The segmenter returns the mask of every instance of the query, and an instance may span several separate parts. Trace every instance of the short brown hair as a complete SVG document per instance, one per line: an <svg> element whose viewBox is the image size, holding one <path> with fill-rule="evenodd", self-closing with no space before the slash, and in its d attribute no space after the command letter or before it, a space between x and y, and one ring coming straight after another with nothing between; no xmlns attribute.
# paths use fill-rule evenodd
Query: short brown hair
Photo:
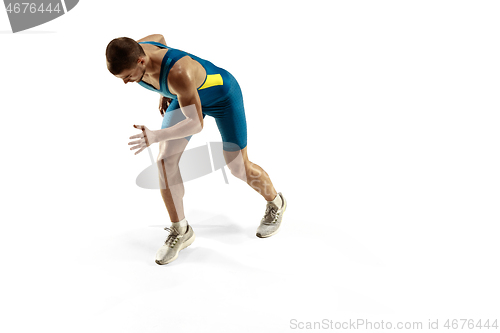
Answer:
<svg viewBox="0 0 500 333"><path fill-rule="evenodd" d="M117 75L121 73L125 70L133 68L140 56L145 56L144 50L142 48L136 41L130 38L126 37L120 37L112 40L108 45L106 49L106 57L108 69L113 75Z"/></svg>

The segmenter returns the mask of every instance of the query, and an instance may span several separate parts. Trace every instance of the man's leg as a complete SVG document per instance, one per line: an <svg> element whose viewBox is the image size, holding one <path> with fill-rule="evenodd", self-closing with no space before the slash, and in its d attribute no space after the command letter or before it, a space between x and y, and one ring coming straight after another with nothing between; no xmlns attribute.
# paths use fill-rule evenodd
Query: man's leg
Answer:
<svg viewBox="0 0 500 333"><path fill-rule="evenodd" d="M277 233L281 224L282 216L286 209L287 203L282 194L276 192L268 174L259 166L248 159L247 150L247 146L244 149L236 151L224 151L224 155L227 165L234 176L244 181L260 194L267 200L267 204L265 214L261 221L260 225L257 230L256 235L261 238L265 238L273 235Z"/></svg>
<svg viewBox="0 0 500 333"><path fill-rule="evenodd" d="M232 174L236 177L244 181L260 194L268 201L272 201L278 195L272 183L268 174L258 165L250 161L247 154L247 146L244 149L236 151L223 151L226 163Z"/></svg>
<svg viewBox="0 0 500 333"><path fill-rule="evenodd" d="M184 138L175 140L160 142L159 146L160 152L157 160L160 180L160 191L169 214L172 224L170 228L166 228L170 233L161 248L157 251L155 262L160 265L168 264L177 258L179 251L192 244L195 238L194 232L185 219L183 205L184 187L179 167L179 162L183 152L189 141Z"/></svg>
<svg viewBox="0 0 500 333"><path fill-rule="evenodd" d="M281 193L277 193L272 183L268 174L259 166L248 159L247 150L247 129L243 98L240 86L234 77L228 72L223 74L226 78L225 84L230 85L229 92L225 98L224 105L219 111L215 113L215 119L223 141L224 156L227 164L232 174L246 183L264 197L267 201L266 212L257 231L257 237L268 237L275 234L280 227L282 216L286 208L286 201Z"/></svg>
<svg viewBox="0 0 500 333"><path fill-rule="evenodd" d="M172 223L178 222L185 219L183 205L184 187L179 167L179 161L189 141L183 138L178 140L164 141L159 143L159 154L157 162L159 173L160 189L162 197L170 217Z"/></svg>

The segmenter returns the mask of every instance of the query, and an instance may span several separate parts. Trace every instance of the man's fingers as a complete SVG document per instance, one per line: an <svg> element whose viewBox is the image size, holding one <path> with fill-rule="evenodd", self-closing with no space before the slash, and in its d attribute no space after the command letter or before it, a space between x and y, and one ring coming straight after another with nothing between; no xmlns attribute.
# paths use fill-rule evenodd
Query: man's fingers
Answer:
<svg viewBox="0 0 500 333"><path fill-rule="evenodd" d="M134 145L135 143L135 146L131 147L130 150L132 150L141 149L134 154L137 154L143 150L148 146L148 139L146 135L145 136L146 127L143 125L133 125L135 129L136 128L142 130L142 133L132 136L128 139L141 139L135 141L129 142L129 145Z"/></svg>
<svg viewBox="0 0 500 333"><path fill-rule="evenodd" d="M143 148L145 148L145 145L141 144L139 145L137 145L130 148L130 150L133 150L138 149L142 147Z"/></svg>
<svg viewBox="0 0 500 333"><path fill-rule="evenodd" d="M164 98L163 101L162 105L163 109L164 110L165 110L169 107L170 103L171 100L167 98Z"/></svg>
<svg viewBox="0 0 500 333"><path fill-rule="evenodd" d="M143 135L145 134L141 133L130 137L129 139L142 138L145 136Z"/></svg>

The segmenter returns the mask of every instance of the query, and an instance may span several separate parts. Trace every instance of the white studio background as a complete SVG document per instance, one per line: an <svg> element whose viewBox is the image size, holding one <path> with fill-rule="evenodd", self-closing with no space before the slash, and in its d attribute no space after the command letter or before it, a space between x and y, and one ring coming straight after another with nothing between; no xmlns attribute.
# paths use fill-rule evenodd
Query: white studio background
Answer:
<svg viewBox="0 0 500 333"><path fill-rule="evenodd" d="M2 231L0 235L2 332L87 332L290 332L292 319L302 322L327 320L420 321L426 326L429 319L499 319L499 172L500 4L496 1L200 1L108 1L82 0L71 12L49 23L12 35L5 11L0 14L2 80L0 101L2 132ZM167 234L162 228L170 223L159 191L142 189L135 184L136 176L151 163L147 150L134 156L127 145L135 123L159 130L158 96L134 84L125 85L106 70L105 47L112 38L126 36L137 39L153 33L164 34L168 45L186 50L230 71L240 81L245 101L250 159L267 170L277 190L283 192L290 203L279 235L260 240L254 235L265 208L265 201L245 184L228 174L230 184L225 184L221 171L186 183L185 211L198 239L167 266L155 265L154 256ZM191 140L188 149L221 139L214 121L207 116L205 129ZM155 158L159 147L151 147Z"/></svg>

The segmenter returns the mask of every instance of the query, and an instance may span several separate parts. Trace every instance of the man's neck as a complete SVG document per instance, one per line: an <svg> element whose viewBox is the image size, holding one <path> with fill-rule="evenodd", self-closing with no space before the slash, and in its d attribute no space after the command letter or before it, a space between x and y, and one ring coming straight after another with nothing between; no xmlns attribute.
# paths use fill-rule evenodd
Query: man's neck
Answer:
<svg viewBox="0 0 500 333"><path fill-rule="evenodd" d="M145 75L149 75L148 76L152 75L159 74L159 73L161 69L161 60L159 63L157 57L151 52L145 50L146 55L145 60L145 64L146 70Z"/></svg>

